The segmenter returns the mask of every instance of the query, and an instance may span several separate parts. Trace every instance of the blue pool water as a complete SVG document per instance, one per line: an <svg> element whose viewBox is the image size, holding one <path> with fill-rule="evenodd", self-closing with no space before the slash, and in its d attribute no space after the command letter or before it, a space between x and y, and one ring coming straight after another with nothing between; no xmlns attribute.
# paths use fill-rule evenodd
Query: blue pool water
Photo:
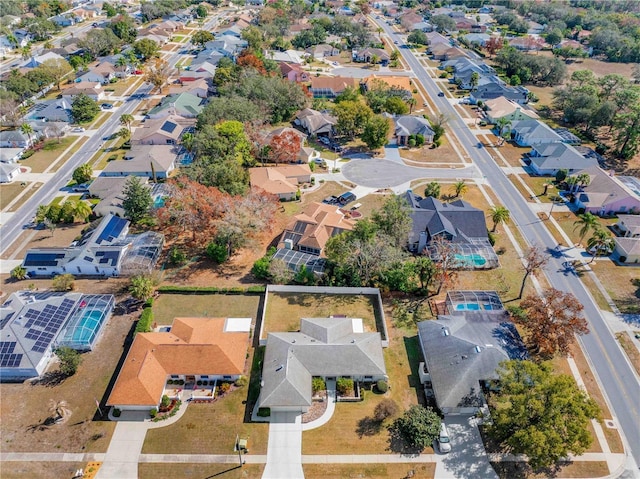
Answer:
<svg viewBox="0 0 640 479"><path fill-rule="evenodd" d="M486 265L486 259L482 256L477 254L473 254L467 255L456 254L455 257L457 260L462 262L466 264L471 264L475 267L480 267Z"/></svg>
<svg viewBox="0 0 640 479"><path fill-rule="evenodd" d="M103 313L98 310L88 310L85 315L84 314L73 331L72 337L72 341L80 343L91 343L100 328Z"/></svg>
<svg viewBox="0 0 640 479"><path fill-rule="evenodd" d="M480 310L480 304L478 303L460 303L456 305L455 309L459 311L463 311L465 310L472 311L476 311Z"/></svg>

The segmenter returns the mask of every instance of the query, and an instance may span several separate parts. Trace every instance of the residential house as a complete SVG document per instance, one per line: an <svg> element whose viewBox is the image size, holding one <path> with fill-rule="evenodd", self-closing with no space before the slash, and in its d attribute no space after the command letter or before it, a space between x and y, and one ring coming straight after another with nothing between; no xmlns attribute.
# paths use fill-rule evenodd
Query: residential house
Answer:
<svg viewBox="0 0 640 479"><path fill-rule="evenodd" d="M514 87L508 86L495 75L486 77L482 77L480 83L474 90L470 92L470 101L475 104L480 101L485 102L502 97L506 99L517 103L524 104L528 103L528 95L529 91L523 86Z"/></svg>
<svg viewBox="0 0 640 479"><path fill-rule="evenodd" d="M530 35L539 35L543 33L545 29L545 26L538 23L534 21L528 21L528 25L529 27L527 33Z"/></svg>
<svg viewBox="0 0 640 479"><path fill-rule="evenodd" d="M81 82L61 91L62 98L67 98L72 101L77 96L83 94L96 101L102 100L105 96L105 92L101 84L102 83Z"/></svg>
<svg viewBox="0 0 640 479"><path fill-rule="evenodd" d="M458 84L463 89L470 90L480 85L480 81L475 86L472 82L472 78L474 77L474 73L478 75L478 81L484 76L494 74L493 69L480 62L477 62L466 57L459 57L454 59L443 62L440 67L444 69L453 68L453 77L452 81Z"/></svg>
<svg viewBox="0 0 640 479"><path fill-rule="evenodd" d="M67 98L59 98L61 99L47 100L36 103L31 117L35 120L50 122L64 122L68 123L72 121L71 110L71 101Z"/></svg>
<svg viewBox="0 0 640 479"><path fill-rule="evenodd" d="M235 25L233 25L228 28L225 29L218 33L218 35L222 36L223 35L232 36L238 38L242 38L242 29Z"/></svg>
<svg viewBox="0 0 640 479"><path fill-rule="evenodd" d="M28 121L34 132L32 135L39 138L60 138L64 136L69 128L69 124L67 122L55 121Z"/></svg>
<svg viewBox="0 0 640 479"><path fill-rule="evenodd" d="M299 112L294 123L300 126L312 137L325 136L332 137L334 133L334 128L338 120L328 112L324 111L319 111L307 108Z"/></svg>
<svg viewBox="0 0 640 479"><path fill-rule="evenodd" d="M157 30L148 31L143 34L139 33L139 34L136 38L137 41L144 39L152 40L161 46L167 44L170 40L171 34L164 31Z"/></svg>
<svg viewBox="0 0 640 479"><path fill-rule="evenodd" d="M216 50L220 52L225 56L229 58L234 58L243 50L248 47L248 42L246 40L232 36L226 35L220 35L213 40L205 44L206 49Z"/></svg>
<svg viewBox="0 0 640 479"><path fill-rule="evenodd" d="M396 140L397 146L407 146L410 135L423 135L426 144L433 143L434 133L428 120L420 116L403 115L395 118L395 128L394 133Z"/></svg>
<svg viewBox="0 0 640 479"><path fill-rule="evenodd" d="M423 16L418 14L411 10L403 14L400 18L400 23L406 30L410 32L414 30L413 26L417 23L423 22L424 20Z"/></svg>
<svg viewBox="0 0 640 479"><path fill-rule="evenodd" d="M147 117L153 119L165 118L172 115L177 115L186 118L196 118L203 108L202 103L202 98L190 93L185 92L178 94L171 94L166 96L161 100L160 104L148 111Z"/></svg>
<svg viewBox="0 0 640 479"><path fill-rule="evenodd" d="M338 207L327 204L314 202L309 205L300 213L294 216L283 232L278 245L278 249L294 250L312 255L324 257L324 248L328 239L344 231L351 231L355 224L353 220L347 219Z"/></svg>
<svg viewBox="0 0 640 479"><path fill-rule="evenodd" d="M91 197L100 199L100 202L94 206L94 214L101 216L106 216L110 214L124 218L124 210L121 203L124 199L123 190L130 177L121 177L99 176L88 185L88 192ZM142 182L146 184L146 177Z"/></svg>
<svg viewBox="0 0 640 479"><path fill-rule="evenodd" d="M467 44L472 46L475 45L482 47L484 47L489 40L490 40L491 36L485 33L470 33L462 37Z"/></svg>
<svg viewBox="0 0 640 479"><path fill-rule="evenodd" d="M385 365L380 332L365 332L361 319L338 317L328 318L301 318L299 332L269 332L267 338L258 406L264 408L268 407L273 412L289 411L299 413L307 412L312 403L312 378L319 377L326 379L344 377L359 381L372 382L388 379Z"/></svg>
<svg viewBox="0 0 640 479"><path fill-rule="evenodd" d="M73 25L77 22L76 21L75 17L72 15L67 15L59 14L61 15L57 15L50 18L50 21L61 27L68 27Z"/></svg>
<svg viewBox="0 0 640 479"><path fill-rule="evenodd" d="M487 100L485 104L487 108L485 112L485 117L488 123L496 124L499 119L504 118L513 124L514 122L533 119L535 120L539 119L538 114L532 109L527 108L520 104L501 96L493 99Z"/></svg>
<svg viewBox="0 0 640 479"><path fill-rule="evenodd" d="M631 264L638 265L640 262L640 238L620 237L615 237L614 240L615 244L612 256L614 258L619 262L625 264Z"/></svg>
<svg viewBox="0 0 640 479"><path fill-rule="evenodd" d="M438 242L443 242L456 251L457 268L464 269L485 269L499 267L498 259L489 241L485 215L483 211L460 199L447 203L442 202L432 197L423 198L408 190L404 196L409 204L412 227L408 239L408 248L411 252L419 254L427 253L435 260L440 254Z"/></svg>
<svg viewBox="0 0 640 479"><path fill-rule="evenodd" d="M178 95L182 93L188 93L202 99L206 99L209 95L210 89L209 82L204 78L199 78L197 79L184 81L179 85L174 85L170 86L169 93L171 95Z"/></svg>
<svg viewBox="0 0 640 479"><path fill-rule="evenodd" d="M326 57L331 56L336 56L340 54L340 50L329 44L320 44L310 47L305 50L306 52L314 57L314 59L321 61Z"/></svg>
<svg viewBox="0 0 640 479"><path fill-rule="evenodd" d="M453 414L472 415L486 408L486 400L482 391L490 382L498 378L497 371L501 362L509 360L522 360L527 358L527 351L517 330L502 306L496 307L497 294L493 293L494 302L488 303L492 309L486 310L475 298L484 299L482 294L491 292L461 292L469 294L470 303L459 303L461 310L454 310L445 315L439 315L436 320L418 322L418 335L424 362L419 369L422 381L431 386L438 407L445 416ZM468 309L467 304L479 307L477 312Z"/></svg>
<svg viewBox="0 0 640 479"><path fill-rule="evenodd" d="M360 51L353 51L353 58L356 62L360 62L371 63L375 60L385 66L390 60L390 56L384 49L368 47Z"/></svg>
<svg viewBox="0 0 640 479"><path fill-rule="evenodd" d="M456 21L456 30L463 30L468 31L472 33L485 33L487 29L487 25L479 24L474 20L466 18L461 18Z"/></svg>
<svg viewBox="0 0 640 479"><path fill-rule="evenodd" d="M426 36L429 41L429 45L427 48L431 46L442 44L446 45L451 46L451 40L447 37L435 31L427 32Z"/></svg>
<svg viewBox="0 0 640 479"><path fill-rule="evenodd" d="M0 55L5 56L9 53L16 48L16 46L14 42L7 37L7 35L0 35Z"/></svg>
<svg viewBox="0 0 640 479"><path fill-rule="evenodd" d="M429 51L432 55L435 60L445 61L460 57L466 57L467 55L464 51L459 48L451 46L447 44L440 43L429 46Z"/></svg>
<svg viewBox="0 0 640 479"><path fill-rule="evenodd" d="M171 115L167 117L154 120L147 120L143 122L141 126L134 129L131 140L132 145L140 144L141 145L176 145L183 134L194 129L195 123L195 119L191 118L186 118L174 115Z"/></svg>
<svg viewBox="0 0 640 479"><path fill-rule="evenodd" d="M173 145L168 145L134 145L131 149L127 151L123 160L109 162L106 167L102 170L101 176L111 177L115 176L123 177L132 176L145 177L151 179L166 179L176 167L176 162L178 154L177 148Z"/></svg>
<svg viewBox="0 0 640 479"><path fill-rule="evenodd" d="M118 76L117 73L122 75L122 70L117 72L115 64L108 61L103 61L94 66L88 71L77 77L76 81L79 81L83 83L90 82L96 82L105 85Z"/></svg>
<svg viewBox="0 0 640 479"><path fill-rule="evenodd" d="M128 235L130 221L108 214L97 227L83 234L81 238L67 247L37 248L28 248L22 265L30 276L50 276L69 273L75 276L96 276L107 277L151 272L162 250L164 239L162 235L152 232L147 232L140 235Z"/></svg>
<svg viewBox="0 0 640 479"><path fill-rule="evenodd" d="M30 136L24 133L20 130L4 130L0 132L0 148L17 148L26 149L31 147L34 139L33 135Z"/></svg>
<svg viewBox="0 0 640 479"><path fill-rule="evenodd" d="M19 165L14 163L8 163L0 162L0 183L10 183L20 174L21 170Z"/></svg>
<svg viewBox="0 0 640 479"><path fill-rule="evenodd" d="M427 32L431 32L434 30L434 26L431 23L423 21L420 21L415 23L411 25L409 30L412 31L418 30L427 33Z"/></svg>
<svg viewBox="0 0 640 479"><path fill-rule="evenodd" d="M511 127L512 139L520 146L532 146L551 143L562 143L562 137L546 124L538 120L530 119L514 122Z"/></svg>
<svg viewBox="0 0 640 479"><path fill-rule="evenodd" d="M524 51L539 51L545 48L551 47L545 42L543 38L535 36L527 35L528 36L516 37L508 40L508 44L513 47L519 50Z"/></svg>
<svg viewBox="0 0 640 479"><path fill-rule="evenodd" d="M98 14L95 10L86 8L78 8L73 11L73 12L75 16L81 18L79 19L85 20L95 18L99 15Z"/></svg>
<svg viewBox="0 0 640 479"><path fill-rule="evenodd" d="M20 66L27 68L35 68L41 65L48 60L65 60L62 56L52 52L47 52L41 55L35 55Z"/></svg>
<svg viewBox="0 0 640 479"><path fill-rule="evenodd" d="M618 222L614 225L615 229L620 232L620 236L630 238L640 238L640 215L635 215L620 214L618 217Z"/></svg>
<svg viewBox="0 0 640 479"><path fill-rule="evenodd" d="M56 347L67 346L80 351L91 350L98 341L114 307L115 299L113 295L88 295L77 292L62 292L29 290L12 293L0 307L0 349L1 353L0 372L0 382L20 382L40 376L47 370Z"/></svg>
<svg viewBox="0 0 640 479"><path fill-rule="evenodd" d="M343 92L348 87L358 89L359 85L358 79L350 77L345 77L337 76L333 77L321 76L320 77L312 76L309 89L315 98L334 98Z"/></svg>
<svg viewBox="0 0 640 479"><path fill-rule="evenodd" d="M594 166L598 166L598 162L596 158L592 157L586 157L579 153L573 146L563 143L544 143L534 145L529 156L530 166L537 175L545 175L554 176L560 170L567 170L569 174L573 174L578 171Z"/></svg>
<svg viewBox="0 0 640 479"><path fill-rule="evenodd" d="M251 186L259 187L268 193L273 194L278 196L280 200L287 201L296 199L296 196L300 189L300 184L309 183L311 178L311 171L308 164L293 164L274 167L258 167L249 169L250 180Z"/></svg>
<svg viewBox="0 0 640 479"><path fill-rule="evenodd" d="M591 180L589 184L581 188L575 197L575 203L578 208L584 208L585 212L589 212L601 216L607 216L618 213L627 213L636 214L640 213L640 196L614 176L608 174L597 166L593 166L577 173L579 175L584 173L588 174Z"/></svg>
<svg viewBox="0 0 640 479"><path fill-rule="evenodd" d="M280 62L279 65L282 76L290 81L301 83L302 82L308 82L310 77L309 76L309 72L305 71L301 66L297 64L288 63Z"/></svg>
<svg viewBox="0 0 640 479"><path fill-rule="evenodd" d="M22 148L0 147L0 163L15 163L21 158L22 154L25 150Z"/></svg>
<svg viewBox="0 0 640 479"><path fill-rule="evenodd" d="M107 401L107 406L112 406L121 410L144 411L159 407L163 396L176 394L175 388L167 386L169 380L181 380L185 382L185 389L193 390L192 395L197 394L195 386L203 381L222 381L231 382L236 380L244 373L251 323L251 318L176 318L168 331L141 333L136 334ZM212 393L207 399L213 399L214 388L205 388Z"/></svg>

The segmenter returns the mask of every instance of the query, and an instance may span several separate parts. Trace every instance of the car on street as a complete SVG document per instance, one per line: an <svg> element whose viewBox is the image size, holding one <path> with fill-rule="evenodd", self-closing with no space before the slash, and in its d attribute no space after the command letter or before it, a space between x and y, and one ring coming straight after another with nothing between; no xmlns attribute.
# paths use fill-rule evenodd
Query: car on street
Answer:
<svg viewBox="0 0 640 479"><path fill-rule="evenodd" d="M394 44L397 45L400 43L396 40L394 40Z"/></svg>
<svg viewBox="0 0 640 479"><path fill-rule="evenodd" d="M439 92L438 95L438 97L443 97L445 96L444 92Z"/></svg>
<svg viewBox="0 0 640 479"><path fill-rule="evenodd" d="M439 449L441 453L447 453L451 451L451 447L450 438L445 423L441 422L440 432L437 440Z"/></svg>
<svg viewBox="0 0 640 479"><path fill-rule="evenodd" d="M110 110L113 109L114 106L111 104L107 103L103 103L102 105L101 103L101 108L106 110Z"/></svg>
<svg viewBox="0 0 640 479"><path fill-rule="evenodd" d="M99 23L96 22L92 23L92 27L95 28L99 27L98 26L98 24Z"/></svg>

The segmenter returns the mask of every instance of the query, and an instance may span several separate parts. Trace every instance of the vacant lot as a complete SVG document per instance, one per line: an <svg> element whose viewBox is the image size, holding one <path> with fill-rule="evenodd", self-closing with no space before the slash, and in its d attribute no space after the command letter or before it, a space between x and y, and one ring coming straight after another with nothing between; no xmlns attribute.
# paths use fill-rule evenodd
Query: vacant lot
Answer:
<svg viewBox="0 0 640 479"><path fill-rule="evenodd" d="M638 313L640 308L640 283L638 283L640 276L640 268L636 267L619 266L608 260L599 260L589 264L619 309L623 312Z"/></svg>
<svg viewBox="0 0 640 479"><path fill-rule="evenodd" d="M234 295L212 294L167 294L163 293L155 300L153 305L154 321L159 325L171 325L175 317L250 317L255 320L257 316L260 295Z"/></svg>
<svg viewBox="0 0 640 479"><path fill-rule="evenodd" d="M264 469L264 464L247 464L242 467L232 464L211 464L189 463L160 463L156 464L150 463L141 463L138 467L138 474L140 479L175 478L193 478L198 479L211 478L219 476L225 479L234 479L257 478L261 477Z"/></svg>
<svg viewBox="0 0 640 479"><path fill-rule="evenodd" d="M12 183L4 184L0 185L0 210L4 210L18 195L22 194L23 190L24 190L32 185L28 184L24 186L21 185L21 182L17 181ZM25 193L24 196L26 196L30 193Z"/></svg>
<svg viewBox="0 0 640 479"><path fill-rule="evenodd" d="M107 421L96 420L96 398L104 405L107 393L107 387L112 377L117 364L123 353L124 345L134 319L130 316L113 316L105 326L102 337L95 350L82 355L83 361L77 373L59 383L55 382L32 385L27 382L22 384L0 384L0 414L2 418L1 432L2 442L0 448L1 452L106 452L115 423ZM73 413L67 424L48 426L43 425L49 416L48 404L51 399L58 401L66 400ZM87 289L78 287L81 292Z"/></svg>
<svg viewBox="0 0 640 479"><path fill-rule="evenodd" d="M400 477L412 477L416 479L426 479L433 478L435 473L435 463L396 463L392 464L304 464L303 467L305 478L310 479L334 479L355 478L378 479L384 479Z"/></svg>
<svg viewBox="0 0 640 479"><path fill-rule="evenodd" d="M362 318L365 331L377 331L376 324L377 318L376 297L372 295L322 294L278 293L270 293L265 314L263 320L265 324L263 335L266 339L267 332L284 331L295 331L299 330L301 318L321 318L333 315L342 315L353 318Z"/></svg>
<svg viewBox="0 0 640 479"><path fill-rule="evenodd" d="M77 238L88 225L79 223L68 225L61 225L54 229L53 232L47 229L38 230L34 229L25 230L19 237L5 252L2 256L3 259L7 259L13 256L17 258L21 258L29 248L46 247L67 246L76 238ZM23 283L23 288L27 285Z"/></svg>
<svg viewBox="0 0 640 479"><path fill-rule="evenodd" d="M53 139L45 141L43 148L35 153L30 157L20 162L23 166L30 167L32 173L42 173L52 164L57 160L61 153L67 149L73 142L77 140L77 137L73 136L68 136L60 139L60 143L57 139ZM80 148L82 141L80 141L70 154Z"/></svg>
<svg viewBox="0 0 640 479"><path fill-rule="evenodd" d="M447 164L462 164L462 161L446 137L443 137L443 144L437 148L431 148L427 146L420 148L407 149L405 148L400 148L400 156L404 159L406 163L412 166L421 166L430 167Z"/></svg>

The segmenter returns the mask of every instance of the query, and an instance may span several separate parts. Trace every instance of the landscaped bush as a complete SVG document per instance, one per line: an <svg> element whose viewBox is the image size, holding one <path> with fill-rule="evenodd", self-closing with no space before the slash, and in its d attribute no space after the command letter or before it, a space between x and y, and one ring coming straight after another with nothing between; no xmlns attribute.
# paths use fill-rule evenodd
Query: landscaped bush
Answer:
<svg viewBox="0 0 640 479"><path fill-rule="evenodd" d="M158 412L157 408L152 408L149 412L149 416L150 414L151 418L155 418L156 417Z"/></svg>
<svg viewBox="0 0 640 479"><path fill-rule="evenodd" d="M221 395L225 394L230 390L231 386L231 384L227 382L224 382L220 384L219 388L219 392Z"/></svg>
<svg viewBox="0 0 640 479"><path fill-rule="evenodd" d="M171 403L171 399L166 395L163 395L161 401L161 407L166 408L168 408Z"/></svg>
<svg viewBox="0 0 640 479"><path fill-rule="evenodd" d="M389 398L384 398L381 402L377 404L374 410L374 419L379 422L382 422L386 419L397 414L399 411L399 407L396 402Z"/></svg>
<svg viewBox="0 0 640 479"><path fill-rule="evenodd" d="M381 393L386 393L388 390L388 386L387 382L383 380L379 380L376 384L376 390Z"/></svg>
<svg viewBox="0 0 640 479"><path fill-rule="evenodd" d="M354 389L354 383L352 379L348 378L338 378L336 385L336 388L339 395L345 396L351 393L353 393Z"/></svg>
<svg viewBox="0 0 640 479"><path fill-rule="evenodd" d="M324 379L319 377L314 377L312 380L312 390L315 395L317 392L322 391L326 389L326 385Z"/></svg>
<svg viewBox="0 0 640 479"><path fill-rule="evenodd" d="M240 376L235 382L234 384L238 387L243 387L247 385L248 381L249 380L245 377L247 376Z"/></svg>
<svg viewBox="0 0 640 479"><path fill-rule="evenodd" d="M22 153L21 159L27 159L31 157L35 152L35 150L31 149Z"/></svg>
<svg viewBox="0 0 640 479"><path fill-rule="evenodd" d="M154 300L153 298L150 298L146 300L143 306L143 308L151 308L153 306Z"/></svg>
<svg viewBox="0 0 640 479"><path fill-rule="evenodd" d="M270 415L270 408L259 408L257 414L260 417L269 417Z"/></svg>
<svg viewBox="0 0 640 479"><path fill-rule="evenodd" d="M140 332L150 332L154 317L153 312L151 308L147 308L143 310L143 311L136 325L135 332L136 334Z"/></svg>
<svg viewBox="0 0 640 479"><path fill-rule="evenodd" d="M120 417L121 415L121 410L117 408L114 408L112 412L113 416L116 417Z"/></svg>

